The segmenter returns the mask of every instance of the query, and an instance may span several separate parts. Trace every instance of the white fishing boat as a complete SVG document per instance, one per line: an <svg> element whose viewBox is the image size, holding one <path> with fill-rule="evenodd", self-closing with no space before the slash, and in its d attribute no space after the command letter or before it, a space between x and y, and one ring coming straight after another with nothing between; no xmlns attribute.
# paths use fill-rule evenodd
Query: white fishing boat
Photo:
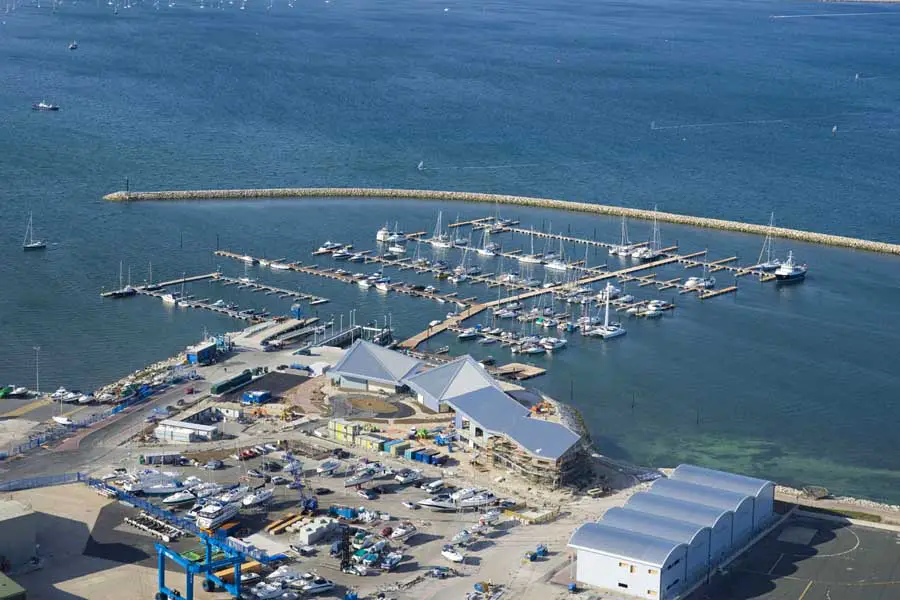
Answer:
<svg viewBox="0 0 900 600"><path fill-rule="evenodd" d="M353 475L344 481L344 487L358 486L373 480L375 477L375 472L371 469L367 469Z"/></svg>
<svg viewBox="0 0 900 600"><path fill-rule="evenodd" d="M473 328L468 328L459 333L457 337L460 341L471 340L477 338L479 334L477 329Z"/></svg>
<svg viewBox="0 0 900 600"><path fill-rule="evenodd" d="M270 263L269 267L273 270L288 270L292 267L290 265L282 262L275 261Z"/></svg>
<svg viewBox="0 0 900 600"><path fill-rule="evenodd" d="M389 252L397 254L402 254L406 252L406 246L399 244L394 244L388 247Z"/></svg>
<svg viewBox="0 0 900 600"><path fill-rule="evenodd" d="M335 242L329 240L320 246L316 252L323 253L331 252L338 249L342 248L343 244Z"/></svg>
<svg viewBox="0 0 900 600"><path fill-rule="evenodd" d="M29 212L29 218L23 243L23 250L28 251L46 249L46 242L34 239L33 214Z"/></svg>
<svg viewBox="0 0 900 600"><path fill-rule="evenodd" d="M212 530L216 528L239 514L240 510L239 505L230 503L224 504L214 502L204 505L197 514L196 524L200 529Z"/></svg>
<svg viewBox="0 0 900 600"><path fill-rule="evenodd" d="M685 289L705 289L714 287L716 282L715 277L690 277L685 281L683 285Z"/></svg>
<svg viewBox="0 0 900 600"><path fill-rule="evenodd" d="M567 340L559 338L551 337L541 339L541 345L548 351L555 351L563 349L567 346Z"/></svg>
<svg viewBox="0 0 900 600"><path fill-rule="evenodd" d="M366 289L372 287L373 283L373 282L366 278L367 279L361 279L357 280L357 283L358 287Z"/></svg>
<svg viewBox="0 0 900 600"><path fill-rule="evenodd" d="M221 493L222 489L222 485L211 482L202 482L202 483L192 486L189 491L198 499L206 498Z"/></svg>
<svg viewBox="0 0 900 600"><path fill-rule="evenodd" d="M162 501L164 505L175 506L183 504L192 503L196 500L196 496L191 491L185 490L181 490L165 497Z"/></svg>
<svg viewBox="0 0 900 600"><path fill-rule="evenodd" d="M331 257L335 260L348 260L353 254L346 249L341 249L333 252Z"/></svg>
<svg viewBox="0 0 900 600"><path fill-rule="evenodd" d="M808 269L807 265L803 264L798 264L794 262L792 251L789 251L788 256L784 263L776 269L774 273L778 282L783 282L798 281L804 279Z"/></svg>
<svg viewBox="0 0 900 600"><path fill-rule="evenodd" d="M412 536L417 530L416 526L410 522L404 522L394 529L390 536L391 540L403 540Z"/></svg>
<svg viewBox="0 0 900 600"><path fill-rule="evenodd" d="M52 420L57 423L61 425L73 425L73 423L68 417L62 416L57 416L52 416Z"/></svg>
<svg viewBox="0 0 900 600"><path fill-rule="evenodd" d="M475 495L481 491L477 488L462 488L450 494L450 497L454 502L458 502L464 499L469 498Z"/></svg>
<svg viewBox="0 0 900 600"><path fill-rule="evenodd" d="M223 504L229 504L239 502L251 492L247 486L238 486L221 494L215 498L216 501Z"/></svg>
<svg viewBox="0 0 900 600"><path fill-rule="evenodd" d="M322 463L316 468L316 474L325 474L330 475L341 468L344 464L340 461L336 460L327 460Z"/></svg>
<svg viewBox="0 0 900 600"><path fill-rule="evenodd" d="M248 507L263 505L274 497L275 488L261 488L244 497L241 502L243 506Z"/></svg>
<svg viewBox="0 0 900 600"><path fill-rule="evenodd" d="M457 510L457 504L450 496L450 494L439 494L417 502L417 505L439 511L453 511Z"/></svg>
<svg viewBox="0 0 900 600"><path fill-rule="evenodd" d="M258 262L257 259L249 255L243 255L245 256L241 256L239 260L240 260L248 264L255 264Z"/></svg>
<svg viewBox="0 0 900 600"><path fill-rule="evenodd" d="M463 554L456 550L453 546L449 545L445 545L442 549L441 554L444 558L451 562L456 563L462 563L465 559Z"/></svg>
<svg viewBox="0 0 900 600"><path fill-rule="evenodd" d="M167 293L160 296L161 299L164 304L174 305L178 305L178 300L177 296L171 293Z"/></svg>
<svg viewBox="0 0 900 600"><path fill-rule="evenodd" d="M460 500L458 504L461 509L470 509L481 508L489 505L495 502L497 498L492 492L484 490L468 498Z"/></svg>
<svg viewBox="0 0 900 600"><path fill-rule="evenodd" d="M181 482L174 479L167 479L165 480L161 480L148 484L150 485L144 484L142 492L146 495L170 495L182 489Z"/></svg>
<svg viewBox="0 0 900 600"><path fill-rule="evenodd" d="M386 292L390 292L392 289L389 280L385 281L379 281L375 283L375 288L381 291Z"/></svg>
<svg viewBox="0 0 900 600"><path fill-rule="evenodd" d="M422 477L421 471L415 470L404 469L395 475L395 480L401 484L405 484L412 483L421 479Z"/></svg>

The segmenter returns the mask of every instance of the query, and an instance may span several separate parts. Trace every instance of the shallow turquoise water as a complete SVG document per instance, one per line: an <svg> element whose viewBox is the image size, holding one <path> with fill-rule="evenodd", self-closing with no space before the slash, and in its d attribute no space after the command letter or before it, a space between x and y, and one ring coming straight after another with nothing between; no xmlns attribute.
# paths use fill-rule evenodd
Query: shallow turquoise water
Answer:
<svg viewBox="0 0 900 600"><path fill-rule="evenodd" d="M459 189L559 197L759 222L774 210L783 225L900 242L896 157L900 151L896 41L900 9L873 8L882 15L839 18L771 19L777 14L860 12L851 6L775 2L555 3L551 9L530 0L467 5L430 2L304 2L215 8L139 5L113 15L110 7L81 3L58 8L23 6L0 18L0 198L6 217L0 223L0 362L0 381L32 384L34 344L42 347L42 387L93 387L174 352L203 333L231 329L235 323L206 313L167 310L149 299L102 301L97 292L115 283L120 260L142 281L151 260L156 279L221 267L236 275L244 269L211 256L217 240L228 249L311 261L308 252L328 237L370 246L379 224L399 219L406 230L430 229L440 207L447 218L484 216L493 209L478 205L349 200L115 205L98 200L128 179L133 189L342 185ZM819 483L842 492L900 501L895 437L900 293L896 258L795 244L797 254L813 266L809 282L785 289L740 280L740 293L704 303L678 296L676 314L657 323L632 323L627 336L609 345L572 338L572 347L550 359L550 373L533 383L580 408L601 451L644 464L667 465L686 459L797 483ZM260 273L261 277L329 296L323 316L359 308L361 319L390 317L401 333L411 333L449 309L418 300L390 298L299 275ZM663 226L664 241L753 261L762 240L736 234ZM584 215L514 210L524 223L614 240L618 222ZM191 293L284 311L287 303L206 283L191 286ZM54 242L46 253L24 255L18 247L30 209L39 234ZM28 105L43 98L64 106L58 114L32 114ZM506 355L500 349L458 345L456 350ZM634 238L647 236L649 224L632 223ZM684 275L672 266L659 277Z"/></svg>

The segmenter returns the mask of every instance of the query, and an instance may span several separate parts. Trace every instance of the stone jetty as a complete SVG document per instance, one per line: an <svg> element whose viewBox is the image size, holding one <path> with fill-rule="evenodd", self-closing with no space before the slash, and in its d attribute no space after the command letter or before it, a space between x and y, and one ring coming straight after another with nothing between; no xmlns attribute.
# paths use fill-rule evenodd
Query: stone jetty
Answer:
<svg viewBox="0 0 900 600"><path fill-rule="evenodd" d="M697 227L733 231L764 236L769 233L776 237L814 243L889 254L900 255L900 244L896 244L779 227L770 228L766 225L756 224L599 204L532 197L470 192L380 188L271 188L267 189L237 189L130 192L120 191L103 196L105 200L121 202L140 201L187 201L208 199L215 200L247 200L251 199L348 197L361 198L379 198L472 202L526 206L648 220L656 218L660 221Z"/></svg>

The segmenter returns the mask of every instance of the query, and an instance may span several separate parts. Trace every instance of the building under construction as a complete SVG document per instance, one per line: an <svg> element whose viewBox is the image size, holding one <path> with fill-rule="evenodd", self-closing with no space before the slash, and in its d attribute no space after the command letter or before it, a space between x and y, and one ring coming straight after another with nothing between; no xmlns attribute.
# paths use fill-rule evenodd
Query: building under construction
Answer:
<svg viewBox="0 0 900 600"><path fill-rule="evenodd" d="M588 454L581 436L563 425L532 415L531 411L501 388L482 366L468 355L449 363L405 378L404 383L417 395L420 402L431 407L449 408L455 411L455 427L460 440L479 450L480 454L492 464L511 470L532 483L550 488L556 488L574 483L589 470Z"/></svg>

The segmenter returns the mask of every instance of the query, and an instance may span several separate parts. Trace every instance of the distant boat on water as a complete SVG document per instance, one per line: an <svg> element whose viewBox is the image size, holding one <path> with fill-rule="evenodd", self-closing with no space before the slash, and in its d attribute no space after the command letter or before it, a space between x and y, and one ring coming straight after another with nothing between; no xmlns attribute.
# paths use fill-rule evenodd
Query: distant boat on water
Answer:
<svg viewBox="0 0 900 600"><path fill-rule="evenodd" d="M32 104L32 110L44 112L58 111L60 107L51 103L47 103L44 101L40 101L42 102Z"/></svg>
<svg viewBox="0 0 900 600"><path fill-rule="evenodd" d="M29 251L46 249L46 242L39 240L35 240L33 234L33 215L30 213L25 236L23 243L23 250Z"/></svg>
<svg viewBox="0 0 900 600"><path fill-rule="evenodd" d="M77 50L78 48L78 46L77 41L72 41L68 47L69 50Z"/></svg>

